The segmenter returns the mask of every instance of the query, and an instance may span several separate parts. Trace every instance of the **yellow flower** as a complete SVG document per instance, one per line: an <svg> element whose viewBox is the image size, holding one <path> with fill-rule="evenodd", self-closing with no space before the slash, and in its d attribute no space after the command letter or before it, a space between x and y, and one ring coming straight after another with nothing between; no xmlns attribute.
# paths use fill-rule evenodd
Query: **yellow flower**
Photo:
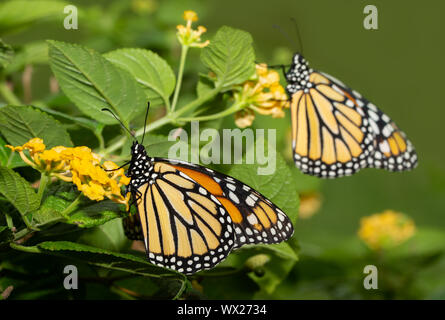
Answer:
<svg viewBox="0 0 445 320"><path fill-rule="evenodd" d="M196 12L195 12L191 10L185 10L183 14L183 19L187 21L190 21L194 22L198 20L198 16L197 16Z"/></svg>
<svg viewBox="0 0 445 320"><path fill-rule="evenodd" d="M177 37L180 43L186 46L203 48L209 44L209 39L201 43L201 35L208 30L204 27L199 25L196 30L192 29L192 23L198 20L197 14L194 11L188 10L184 12L183 17L186 22L186 26L182 25L177 25Z"/></svg>
<svg viewBox="0 0 445 320"><path fill-rule="evenodd" d="M312 193L306 193L300 194L299 216L302 219L308 219L311 217L320 209L322 201L321 197L319 193L314 192Z"/></svg>
<svg viewBox="0 0 445 320"><path fill-rule="evenodd" d="M102 168L100 156L92 152L90 148L84 146L71 148L59 146L46 150L42 139L35 138L21 146L16 147L8 146L12 151L18 151L23 160L35 169L76 185L79 191L92 200L100 201L106 198L110 199L115 202L124 204L128 207L130 193L124 198L121 193L121 187L130 183L130 178L126 177L123 168L118 169L118 165L110 161L105 161ZM24 154L24 150L28 150L30 155L30 159Z"/></svg>
<svg viewBox="0 0 445 320"><path fill-rule="evenodd" d="M413 220L401 213L390 210L385 210L384 212L375 214L361 219L358 235L367 245L369 247L374 250L387 249L394 247L406 241L414 235L416 228Z"/></svg>
<svg viewBox="0 0 445 320"><path fill-rule="evenodd" d="M267 65L263 64L256 65L256 72L254 76L243 84L242 84L240 89L234 93L234 97L237 102L245 105L243 112L237 112L235 115L235 122L239 127L243 128L251 125L255 117L253 111L265 115L269 115L275 118L281 118L285 116L284 109L289 107L288 97L287 96L284 89L279 82L280 78L279 73L273 70L268 70Z"/></svg>

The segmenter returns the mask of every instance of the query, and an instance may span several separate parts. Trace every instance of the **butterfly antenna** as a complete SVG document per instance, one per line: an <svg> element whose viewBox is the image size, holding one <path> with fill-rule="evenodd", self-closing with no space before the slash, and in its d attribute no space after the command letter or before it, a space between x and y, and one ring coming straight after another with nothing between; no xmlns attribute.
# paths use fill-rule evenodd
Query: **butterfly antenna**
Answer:
<svg viewBox="0 0 445 320"><path fill-rule="evenodd" d="M288 33L283 30L279 25L275 25L274 23L273 27L278 30L283 37L288 41L291 46L295 46L295 44L291 39L291 38Z"/></svg>
<svg viewBox="0 0 445 320"><path fill-rule="evenodd" d="M294 23L297 35L299 45L300 49L300 52L303 56L303 44L299 27L298 26L297 22L295 18L291 17L290 20Z"/></svg>
<svg viewBox="0 0 445 320"><path fill-rule="evenodd" d="M122 127L123 128L135 139L137 138L134 135L123 123L110 109L106 108L102 108L101 111L106 111L110 113L111 113L112 116L119 122Z"/></svg>
<svg viewBox="0 0 445 320"><path fill-rule="evenodd" d="M147 107L144 123L144 127L142 139L141 143L143 146L143 142L145 137L146 128L147 124L148 115L150 104L150 102L147 102Z"/></svg>

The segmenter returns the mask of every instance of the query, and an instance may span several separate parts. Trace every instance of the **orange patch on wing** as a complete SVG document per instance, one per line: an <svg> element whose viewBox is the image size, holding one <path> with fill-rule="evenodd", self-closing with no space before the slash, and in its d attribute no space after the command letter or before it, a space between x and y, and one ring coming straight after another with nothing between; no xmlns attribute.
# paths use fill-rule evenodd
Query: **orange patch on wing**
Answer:
<svg viewBox="0 0 445 320"><path fill-rule="evenodd" d="M303 97L298 105L297 125L296 128L297 133L296 136L296 143L295 152L302 156L306 156L308 153L308 130L307 126L306 107L306 99L307 98Z"/></svg>
<svg viewBox="0 0 445 320"><path fill-rule="evenodd" d="M363 151L359 144L356 141L344 128L341 128L340 130L343 138L345 142L348 146L351 153L353 157L358 157Z"/></svg>
<svg viewBox="0 0 445 320"><path fill-rule="evenodd" d="M395 139L392 137L391 137L387 139L388 143L389 143L390 149L392 153L392 154L397 156L400 152Z"/></svg>
<svg viewBox="0 0 445 320"><path fill-rule="evenodd" d="M334 134L338 134L339 130L338 124L333 113L333 107L330 101L321 94L315 88L310 89L310 93L314 102L315 106L317 109L323 121L329 128Z"/></svg>
<svg viewBox="0 0 445 320"><path fill-rule="evenodd" d="M291 109L291 113L292 133L292 139L296 144L297 132L297 115L298 107L303 91L299 90L292 96Z"/></svg>
<svg viewBox="0 0 445 320"><path fill-rule="evenodd" d="M241 213L237 207L231 201L224 197L217 197L217 198L221 203L229 214L233 222L239 224L243 221L243 218Z"/></svg>
<svg viewBox="0 0 445 320"><path fill-rule="evenodd" d="M351 160L351 156L349 152L349 151L344 143L344 142L337 138L335 141L337 157L337 160L343 163L345 163Z"/></svg>
<svg viewBox="0 0 445 320"><path fill-rule="evenodd" d="M399 132L395 132L393 135L394 138L398 145L401 152L405 152L407 148L406 142L405 140Z"/></svg>
<svg viewBox="0 0 445 320"><path fill-rule="evenodd" d="M267 204L261 200L260 205L266 213L270 219L273 224L277 223L277 215L275 211Z"/></svg>
<svg viewBox="0 0 445 320"><path fill-rule="evenodd" d="M338 103L335 103L335 107L340 111L348 118L354 122L357 126L360 126L362 122L362 118L358 112L357 112L352 108L346 106L346 105Z"/></svg>
<svg viewBox="0 0 445 320"><path fill-rule="evenodd" d="M253 208L253 210L257 217L261 223L266 229L270 227L270 222L266 215L264 211L261 207L257 206Z"/></svg>
<svg viewBox="0 0 445 320"><path fill-rule="evenodd" d="M335 156L334 141L332 136L327 129L323 127L322 131L323 139L323 150L322 161L326 163L327 164L331 164L335 162L336 158Z"/></svg>
<svg viewBox="0 0 445 320"><path fill-rule="evenodd" d="M314 107L312 101L309 96L305 96L307 97L307 110L309 122L310 130L310 140L309 157L313 160L319 159L321 156L321 140L319 128L319 121Z"/></svg>
<svg viewBox="0 0 445 320"><path fill-rule="evenodd" d="M344 96L330 87L330 86L323 84L322 85L318 85L317 88L319 91L332 100L341 101L345 100L344 99Z"/></svg>
<svg viewBox="0 0 445 320"><path fill-rule="evenodd" d="M173 167L187 175L199 184L204 187L207 191L216 196L224 194L221 188L212 178L205 174L194 170L182 167L176 165L172 165Z"/></svg>
<svg viewBox="0 0 445 320"><path fill-rule="evenodd" d="M327 78L320 74L316 72L314 72L310 74L309 81L315 84L319 84L323 83L324 84L329 84L330 82Z"/></svg>

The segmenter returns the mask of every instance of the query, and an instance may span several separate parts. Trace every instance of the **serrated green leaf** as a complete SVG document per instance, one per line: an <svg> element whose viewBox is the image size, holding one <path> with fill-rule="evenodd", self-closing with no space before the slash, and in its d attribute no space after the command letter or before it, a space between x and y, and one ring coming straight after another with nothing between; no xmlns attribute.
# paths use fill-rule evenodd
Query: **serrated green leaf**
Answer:
<svg viewBox="0 0 445 320"><path fill-rule="evenodd" d="M104 57L116 65L127 71L136 78L138 82L144 89L147 98L150 102L151 105L158 105L167 102L175 87L176 80L173 71L166 61L157 54L149 50L130 48L128 49L121 49L110 52L104 55Z"/></svg>
<svg viewBox="0 0 445 320"><path fill-rule="evenodd" d="M275 153L276 165L274 173L270 175L258 175L258 167L264 167L257 164L245 164L245 159L243 159L243 164L234 165L229 172L230 175L240 180L261 193L284 211L294 224L297 219L298 213L299 197L293 181L293 175L290 169L280 154Z"/></svg>
<svg viewBox="0 0 445 320"><path fill-rule="evenodd" d="M90 229L83 233L77 241L80 243L93 246L97 248L100 248L113 251L121 251L130 247L130 242L124 233L121 219L115 219L106 223Z"/></svg>
<svg viewBox="0 0 445 320"><path fill-rule="evenodd" d="M37 247L46 251L49 253L58 253L68 258L80 260L90 264L116 270L119 270L139 275L156 277L167 276L175 276L181 279L186 279L183 275L172 270L163 268L150 264L145 258L131 254L115 252L109 250L97 248L88 245L65 241L50 241L46 242L38 243Z"/></svg>
<svg viewBox="0 0 445 320"><path fill-rule="evenodd" d="M5 68L8 66L12 59L14 54L12 47L6 44L0 39L0 70Z"/></svg>
<svg viewBox="0 0 445 320"><path fill-rule="evenodd" d="M28 182L24 179L17 173L10 169L4 167L0 167L0 193L4 195L14 206L23 216L38 209L40 204L40 201L35 191L31 187Z"/></svg>
<svg viewBox="0 0 445 320"><path fill-rule="evenodd" d="M53 195L49 195L51 196L46 197L40 207L38 211L33 214L33 220L36 225L36 227L60 220L60 219L64 217L60 214L70 203L68 200L57 197Z"/></svg>
<svg viewBox="0 0 445 320"><path fill-rule="evenodd" d="M117 67L98 53L91 49L78 45L56 41L48 41L49 47L49 55L50 65L63 91L76 105L83 113L102 123L109 124L114 124L118 121L108 113L101 111L104 108L109 108L126 124L140 114L146 107L146 99L144 91L131 74L121 68Z"/></svg>
<svg viewBox="0 0 445 320"><path fill-rule="evenodd" d="M16 152L12 152L12 150L4 146L7 144L5 140L1 137L0 138L0 166L3 166L12 169L18 167L26 166L26 165L20 157L18 153Z"/></svg>
<svg viewBox="0 0 445 320"><path fill-rule="evenodd" d="M90 228L102 225L108 222L121 216L119 213L121 209L119 204L106 200L88 206L84 206L75 211L65 223L75 224L83 228Z"/></svg>
<svg viewBox="0 0 445 320"><path fill-rule="evenodd" d="M204 96L211 91L211 90L215 88L213 79L210 78L204 75L200 74L198 84L197 83L196 91L198 98Z"/></svg>
<svg viewBox="0 0 445 320"><path fill-rule="evenodd" d="M44 140L44 144L49 148L60 145L67 146L67 147L72 146L72 143L68 133L58 121L45 113L37 110L29 106L7 106L0 109L0 131L10 144L15 146L22 145L31 139L31 138L38 137Z"/></svg>
<svg viewBox="0 0 445 320"><path fill-rule="evenodd" d="M215 36L211 41L209 45L202 49L201 60L210 70L216 74L216 85L222 88L241 83L245 81L255 73L255 57L254 50L252 46L252 37L248 32L224 26L218 30Z"/></svg>
<svg viewBox="0 0 445 320"><path fill-rule="evenodd" d="M44 18L54 18L63 16L63 9L67 4L66 2L45 0L40 1L24 0L14 0L12 1L6 1L0 4L0 34L12 31L25 25Z"/></svg>

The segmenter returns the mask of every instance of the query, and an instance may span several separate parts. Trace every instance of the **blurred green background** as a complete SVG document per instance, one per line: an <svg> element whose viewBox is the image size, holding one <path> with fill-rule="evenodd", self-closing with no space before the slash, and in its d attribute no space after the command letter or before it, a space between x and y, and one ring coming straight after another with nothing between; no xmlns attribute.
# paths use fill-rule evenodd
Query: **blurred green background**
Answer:
<svg viewBox="0 0 445 320"><path fill-rule="evenodd" d="M264 0L188 1L133 0L127 1L70 1L81 9L78 30L64 30L60 21L41 21L25 31L3 35L4 42L16 45L33 41L52 39L80 43L102 52L122 47L144 47L157 52L177 68L180 48L171 45L175 40L175 26L183 21L179 18L184 10L193 9L200 17L199 24L208 27L207 39L222 25L243 29L252 34L258 61L270 64L287 63L299 46L292 18L296 18L304 47L304 55L313 68L333 75L363 95L389 115L408 136L416 148L419 156L419 167L412 172L390 173L382 170L366 169L351 177L325 181L298 176L318 188L321 195L321 208L311 219L300 219L295 227L301 249L299 266L289 275L289 280L302 279L297 286L286 286L286 280L278 289L274 296L257 296L265 298L356 298L349 287L342 287L348 280L362 278L362 270L353 270L347 265L365 265L372 262L358 253L365 250L356 235L361 217L388 209L402 212L413 218L419 231L420 252L438 252L445 247L445 154L442 129L445 113L443 99L445 43L443 39L445 3L434 0L418 1L410 0L384 1L318 0L268 1ZM441 276L445 270L445 260L440 254L433 264L420 268L416 274L416 294L407 297L422 298L445 298L445 281ZM290 120L289 115L281 120L257 116L253 128L277 128L280 150L289 158L291 146L288 139ZM48 90L49 66L43 65L35 67L32 93L34 98L44 97ZM365 30L363 26L363 7L373 3L378 9L378 30ZM192 53L187 65L184 91L193 86L197 78L196 74L187 75L187 69L205 69L199 65L198 54ZM278 25L291 37L292 44L273 25ZM229 117L224 120L231 128L234 120ZM400 268L409 264L405 259ZM389 294L387 298L400 297Z"/></svg>

